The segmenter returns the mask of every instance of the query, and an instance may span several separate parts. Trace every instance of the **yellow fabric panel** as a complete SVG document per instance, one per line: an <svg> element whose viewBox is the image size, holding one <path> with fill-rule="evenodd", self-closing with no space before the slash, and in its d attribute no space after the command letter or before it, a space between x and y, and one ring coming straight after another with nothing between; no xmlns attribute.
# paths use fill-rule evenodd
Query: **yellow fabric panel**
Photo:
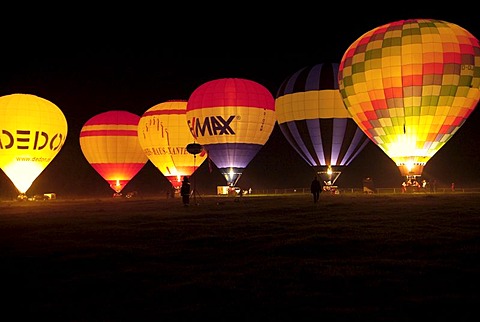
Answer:
<svg viewBox="0 0 480 322"><path fill-rule="evenodd" d="M350 115L348 111L345 107L339 91L337 90L320 90L314 91L300 92L284 95L275 100L275 109L278 123L280 124L291 121L308 119L331 118L350 118Z"/></svg>
<svg viewBox="0 0 480 322"><path fill-rule="evenodd" d="M148 159L139 146L138 138L133 136L86 136L80 138L80 143L84 154L89 163L145 163Z"/></svg>
<svg viewBox="0 0 480 322"><path fill-rule="evenodd" d="M82 130L87 131L109 131L107 130L116 131L137 131L137 127L133 125L123 124L102 124L98 125L85 125L82 129Z"/></svg>

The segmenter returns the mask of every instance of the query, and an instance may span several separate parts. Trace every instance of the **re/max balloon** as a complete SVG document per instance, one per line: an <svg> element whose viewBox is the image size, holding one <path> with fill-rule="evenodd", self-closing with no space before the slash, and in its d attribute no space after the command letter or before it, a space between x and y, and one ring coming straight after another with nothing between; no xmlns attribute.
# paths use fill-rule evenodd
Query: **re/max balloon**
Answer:
<svg viewBox="0 0 480 322"><path fill-rule="evenodd" d="M188 100L186 115L189 126L196 140L207 150L208 156L224 176L229 186L234 186L240 177L243 171L269 138L276 122L274 100L272 94L262 85L250 80L238 78L224 78L206 82L195 89Z"/></svg>
<svg viewBox="0 0 480 322"><path fill-rule="evenodd" d="M287 140L299 155L325 180L333 184L340 174L342 168L350 164L370 141L353 120L344 105L338 86L338 63L326 63L302 68L284 81L279 88L275 102L275 111L280 129Z"/></svg>
<svg viewBox="0 0 480 322"><path fill-rule="evenodd" d="M355 121L368 137L388 155L398 165L401 175L414 177L421 175L425 165L450 139L464 123L476 106L480 98L480 50L479 41L470 33L458 25L444 21L429 19L410 19L389 23L373 29L356 40L345 52L339 68L339 87L345 105Z"/></svg>
<svg viewBox="0 0 480 322"><path fill-rule="evenodd" d="M187 151L187 145L194 142L194 138L188 126L186 116L186 112L187 100L172 100L155 105L147 110L141 117L138 126L138 134L139 142L144 152L149 159L170 182L177 191L180 189L184 175L190 177L206 159L207 155L205 151L200 151L196 154L192 154Z"/></svg>
<svg viewBox="0 0 480 322"><path fill-rule="evenodd" d="M31 94L13 94L0 97L0 167L13 183L20 194L24 196L34 181L50 163L59 152L65 143L68 128L66 118L60 109L50 101Z"/></svg>
<svg viewBox="0 0 480 322"><path fill-rule="evenodd" d="M124 188L135 175L141 170L148 160L141 147L138 140L137 129L140 118L140 116L126 111L118 110L113 110L93 116L85 123L80 132L80 143L81 149L85 157L92 167L107 181L109 185L115 192L114 196L119 195Z"/></svg>

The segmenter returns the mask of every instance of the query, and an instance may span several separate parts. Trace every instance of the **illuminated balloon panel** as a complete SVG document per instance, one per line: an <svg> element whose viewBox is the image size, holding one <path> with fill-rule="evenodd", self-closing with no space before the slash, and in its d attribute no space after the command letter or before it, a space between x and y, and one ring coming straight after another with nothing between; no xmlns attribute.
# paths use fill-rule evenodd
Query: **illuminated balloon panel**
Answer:
<svg viewBox="0 0 480 322"><path fill-rule="evenodd" d="M206 82L194 90L187 103L187 110L186 115L190 129L197 140L207 150L209 157L225 177L229 185L235 185L243 171L269 138L276 122L274 100L272 94L262 85L250 80L238 78L224 78Z"/></svg>
<svg viewBox="0 0 480 322"><path fill-rule="evenodd" d="M107 181L110 186L116 193L120 193L128 182L141 170L148 160L139 143L137 132L140 116L126 111L114 110L95 115L85 123L80 132L80 143L81 149L85 157L92 167Z"/></svg>
<svg viewBox="0 0 480 322"><path fill-rule="evenodd" d="M66 119L62 111L53 103L40 97L29 94L13 94L0 97L0 167L16 187L20 194L25 194L35 180L50 163L59 152L64 144L66 139L68 128Z"/></svg>
<svg viewBox="0 0 480 322"><path fill-rule="evenodd" d="M354 42L345 52L339 68L339 88L346 107L355 121L368 137L386 153L397 165L402 175L413 176L421 175L424 166L435 154L459 130L476 106L480 98L480 52L479 41L470 33L458 25L444 21L428 19L408 19L394 22L380 26L366 33Z"/></svg>
<svg viewBox="0 0 480 322"><path fill-rule="evenodd" d="M302 68L284 81L279 88L275 102L275 108L278 124L283 134L289 143L304 160L318 172L323 168L333 171L332 167L340 167L347 166L363 149L369 140L353 120L344 105L338 87L338 63L326 63Z"/></svg>
<svg viewBox="0 0 480 322"><path fill-rule="evenodd" d="M149 159L171 183L175 189L179 189L181 185L184 176L191 176L202 163L206 160L207 154L203 151L194 155L189 153L186 149L187 145L194 142L194 138L188 126L186 118L186 112L187 100L173 100L158 104L152 107L145 112L140 119L138 126L138 136L141 147Z"/></svg>

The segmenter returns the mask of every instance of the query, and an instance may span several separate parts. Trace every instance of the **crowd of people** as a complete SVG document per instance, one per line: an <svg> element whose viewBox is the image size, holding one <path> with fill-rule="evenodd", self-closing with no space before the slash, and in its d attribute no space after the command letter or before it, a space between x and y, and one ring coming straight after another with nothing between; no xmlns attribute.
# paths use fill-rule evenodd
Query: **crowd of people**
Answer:
<svg viewBox="0 0 480 322"><path fill-rule="evenodd" d="M436 192L436 180L432 180L432 182L428 182L425 178L420 181L415 178L408 178L408 179L402 182L402 193L411 192L419 192L423 191L425 192L427 191Z"/></svg>

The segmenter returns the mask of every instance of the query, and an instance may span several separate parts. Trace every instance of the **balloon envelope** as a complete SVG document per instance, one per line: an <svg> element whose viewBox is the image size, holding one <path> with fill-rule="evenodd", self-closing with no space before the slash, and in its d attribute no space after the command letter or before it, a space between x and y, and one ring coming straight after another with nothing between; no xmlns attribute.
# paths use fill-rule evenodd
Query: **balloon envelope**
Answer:
<svg viewBox="0 0 480 322"><path fill-rule="evenodd" d="M172 100L155 105L146 111L141 117L138 126L138 134L139 142L144 152L149 159L170 182L174 188L178 190L182 183L183 176L191 176L201 164L205 161L207 157L206 153L203 149L196 154L192 154L187 150L187 146L194 142L194 138L188 126L186 116L186 111L187 101L178 100L174 101Z"/></svg>
<svg viewBox="0 0 480 322"><path fill-rule="evenodd" d="M262 85L250 80L238 78L224 78L210 81L203 84L194 90L187 103L187 110L186 115L190 129L197 140L207 150L209 158L219 169L226 179L228 184L232 186L236 184L243 171L269 138L276 122L274 100L272 94Z"/></svg>
<svg viewBox="0 0 480 322"><path fill-rule="evenodd" d="M275 109L278 123L281 131L289 143L304 160L318 172L328 172L328 179L331 180L331 171L337 170L338 174L334 180L338 177L340 168L348 165L363 149L370 141L353 120L344 105L338 86L338 63L325 63L303 68L284 81L279 88L275 102Z"/></svg>
<svg viewBox="0 0 480 322"><path fill-rule="evenodd" d="M148 160L141 147L138 140L137 130L140 116L126 111L114 110L95 115L85 123L80 132L80 143L81 149L85 157L90 164L108 183L118 195L132 178L141 170Z"/></svg>
<svg viewBox="0 0 480 322"><path fill-rule="evenodd" d="M0 97L0 167L16 187L20 194L25 194L35 180L50 163L59 152L65 142L68 128L66 118L60 109L50 101L31 94L13 94Z"/></svg>
<svg viewBox="0 0 480 322"><path fill-rule="evenodd" d="M480 52L479 41L470 33L456 24L438 20L426 19L408 19L394 22L380 26L366 33L354 42L345 52L339 68L339 87L345 105L355 121L368 137L388 155L397 165L402 175L413 176L421 175L425 165L435 154L460 128L477 105L480 97Z"/></svg>

